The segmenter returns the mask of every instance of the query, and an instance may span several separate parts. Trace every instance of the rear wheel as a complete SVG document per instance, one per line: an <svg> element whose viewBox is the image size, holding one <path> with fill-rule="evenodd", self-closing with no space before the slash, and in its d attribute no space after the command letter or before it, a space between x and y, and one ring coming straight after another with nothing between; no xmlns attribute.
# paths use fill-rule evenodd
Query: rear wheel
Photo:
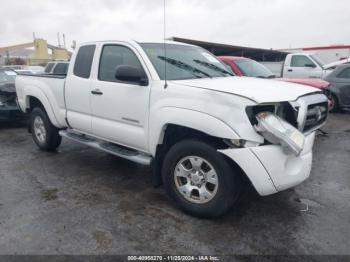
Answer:
<svg viewBox="0 0 350 262"><path fill-rule="evenodd" d="M59 129L52 125L46 113L42 108L37 107L32 110L30 117L30 128L32 135L33 139L36 144L41 150L48 151L52 151L56 149L60 145L61 141L61 137L58 133Z"/></svg>
<svg viewBox="0 0 350 262"><path fill-rule="evenodd" d="M162 173L164 185L168 193L175 201L181 209L190 214L202 217L218 217L229 211L238 198L240 187L240 183L239 176L233 170L224 156L213 147L203 142L194 140L185 140L171 147L164 159Z"/></svg>

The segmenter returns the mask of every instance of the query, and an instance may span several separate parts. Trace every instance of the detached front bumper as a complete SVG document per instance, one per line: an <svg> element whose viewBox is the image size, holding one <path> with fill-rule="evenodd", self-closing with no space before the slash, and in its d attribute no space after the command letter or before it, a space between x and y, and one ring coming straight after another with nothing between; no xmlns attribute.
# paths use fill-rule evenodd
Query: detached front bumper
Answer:
<svg viewBox="0 0 350 262"><path fill-rule="evenodd" d="M280 145L269 145L245 148L218 150L229 157L238 164L245 173L257 191L261 195L267 195L275 193L297 185L309 177L311 171L312 159L312 149L315 138L315 131L306 136L305 139L304 147L300 155L296 156L293 154L285 153Z"/></svg>

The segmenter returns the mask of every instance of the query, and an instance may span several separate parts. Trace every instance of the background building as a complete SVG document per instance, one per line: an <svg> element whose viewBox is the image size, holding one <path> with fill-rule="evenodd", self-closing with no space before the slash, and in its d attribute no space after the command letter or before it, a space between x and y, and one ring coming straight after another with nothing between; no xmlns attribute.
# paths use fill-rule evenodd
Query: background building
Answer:
<svg viewBox="0 0 350 262"><path fill-rule="evenodd" d="M171 40L195 45L202 47L217 56L243 56L258 61L268 61L270 62L283 61L288 53L284 51L280 50L267 49L247 47L210 42L196 40L177 37L173 37L169 39Z"/></svg>
<svg viewBox="0 0 350 262"><path fill-rule="evenodd" d="M327 64L333 62L348 58L350 58L350 45L341 45L327 46L315 47L293 48L275 50L273 49L268 49L256 48L232 45L210 42L196 40L177 37L173 37L169 39L171 40L191 44L200 46L206 49L214 54L218 56L222 56L226 55L231 56L241 56L249 58L261 62L276 62L283 61L288 53L311 53L316 55Z"/></svg>
<svg viewBox="0 0 350 262"><path fill-rule="evenodd" d="M66 48L48 44L46 40L44 39L35 38L32 42L18 44L4 47L0 47L0 65L13 64L41 65L45 65L48 61L55 60L69 60L71 53Z"/></svg>

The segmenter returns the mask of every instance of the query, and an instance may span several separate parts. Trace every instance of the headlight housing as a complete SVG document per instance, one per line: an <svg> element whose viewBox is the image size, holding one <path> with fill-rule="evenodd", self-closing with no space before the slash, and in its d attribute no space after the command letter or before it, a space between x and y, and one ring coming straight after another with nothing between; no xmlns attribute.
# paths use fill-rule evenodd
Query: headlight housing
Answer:
<svg viewBox="0 0 350 262"><path fill-rule="evenodd" d="M303 150L305 139L304 135L296 128L272 112L265 111L257 114L256 115L257 124L255 125L255 129L268 141L273 144L280 144L285 149L297 155Z"/></svg>

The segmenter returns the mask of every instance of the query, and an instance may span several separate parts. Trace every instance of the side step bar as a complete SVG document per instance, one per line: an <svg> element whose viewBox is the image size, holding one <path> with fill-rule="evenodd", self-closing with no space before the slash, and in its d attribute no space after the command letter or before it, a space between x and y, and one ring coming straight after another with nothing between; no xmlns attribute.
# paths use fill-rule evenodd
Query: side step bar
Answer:
<svg viewBox="0 0 350 262"><path fill-rule="evenodd" d="M58 132L61 136L74 141L106 152L128 160L135 162L142 165L151 165L152 156L146 154L141 152L123 147L116 144L96 139L92 137L74 132L72 131L62 130Z"/></svg>

